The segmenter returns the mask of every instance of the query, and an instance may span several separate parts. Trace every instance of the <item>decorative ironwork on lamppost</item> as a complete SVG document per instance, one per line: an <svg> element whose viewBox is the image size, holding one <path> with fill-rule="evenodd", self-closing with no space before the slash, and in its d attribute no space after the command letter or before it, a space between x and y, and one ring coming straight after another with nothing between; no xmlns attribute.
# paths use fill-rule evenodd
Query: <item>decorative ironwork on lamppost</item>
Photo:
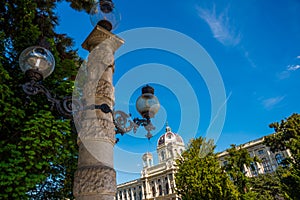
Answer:
<svg viewBox="0 0 300 200"><path fill-rule="evenodd" d="M23 91L28 95L44 94L51 103L53 108L55 107L59 114L66 118L72 118L73 112L77 112L88 109L100 109L103 113L112 113L115 126L116 134L120 134L122 135L133 130L134 134L139 126L143 126L147 131L146 136L149 140L152 136L151 131L155 129L155 128L151 122L151 120L159 110L160 106L158 99L154 94L154 88L148 85L142 88L142 95L136 100L136 108L142 117L142 119L136 118L131 121L131 115L119 110L115 111L110 108L107 104L83 106L80 100L72 99L72 96L67 96L62 99L56 99L46 87L42 85L42 80L49 76L54 71L55 65L55 61L51 52L43 47L37 46L26 48L21 54L19 60L20 69L25 73L26 79L29 81L22 85Z"/></svg>

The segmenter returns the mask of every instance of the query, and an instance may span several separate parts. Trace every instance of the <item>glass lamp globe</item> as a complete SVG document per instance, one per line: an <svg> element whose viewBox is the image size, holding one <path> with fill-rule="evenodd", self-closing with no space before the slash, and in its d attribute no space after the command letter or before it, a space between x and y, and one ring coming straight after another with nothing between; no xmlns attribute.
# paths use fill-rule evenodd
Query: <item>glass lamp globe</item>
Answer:
<svg viewBox="0 0 300 200"><path fill-rule="evenodd" d="M98 25L104 28L109 31L116 29L121 19L121 16L114 6L114 5L111 0L100 0L100 2L95 4L94 5L91 10L90 13L90 19L91 23L94 27L97 25Z"/></svg>
<svg viewBox="0 0 300 200"><path fill-rule="evenodd" d="M136 104L136 108L143 118L149 119L154 117L157 112L159 111L160 105L160 104L157 97L154 94L154 88L152 88L152 87L148 85L142 88L142 95L137 99Z"/></svg>
<svg viewBox="0 0 300 200"><path fill-rule="evenodd" d="M19 64L22 71L27 74L31 74L28 72L34 72L41 75L42 77L38 78L41 79L45 78L44 79L50 75L53 71L55 67L55 60L51 52L48 50L42 47L38 46L31 46L33 47L26 48L21 54L19 58Z"/></svg>

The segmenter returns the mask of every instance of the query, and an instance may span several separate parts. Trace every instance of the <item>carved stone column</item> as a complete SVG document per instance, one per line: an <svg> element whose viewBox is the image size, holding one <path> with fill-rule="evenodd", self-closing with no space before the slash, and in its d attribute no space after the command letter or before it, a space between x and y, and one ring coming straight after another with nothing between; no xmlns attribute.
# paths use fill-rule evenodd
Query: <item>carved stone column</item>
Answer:
<svg viewBox="0 0 300 200"><path fill-rule="evenodd" d="M75 174L74 186L73 190L76 200L114 200L116 192L116 173L113 167L113 150L115 142L115 130L111 113L105 113L100 110L95 110L89 109L80 113L80 117L77 121L78 141L79 149L78 168ZM85 106L106 104L113 109L114 101L114 88L112 84L112 77L114 70L114 52L123 44L122 40L110 32L98 26L90 33L90 34L81 46L90 52L86 66L86 74L83 86L82 95L83 102Z"/></svg>

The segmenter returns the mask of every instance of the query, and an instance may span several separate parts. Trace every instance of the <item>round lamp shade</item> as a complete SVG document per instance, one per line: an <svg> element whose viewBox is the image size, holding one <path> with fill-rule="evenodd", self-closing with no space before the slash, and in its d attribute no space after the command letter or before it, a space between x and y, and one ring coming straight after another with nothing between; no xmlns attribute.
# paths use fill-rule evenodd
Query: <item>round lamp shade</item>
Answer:
<svg viewBox="0 0 300 200"><path fill-rule="evenodd" d="M153 118L158 111L159 111L160 105L160 104L157 97L154 94L154 90L153 88L149 86L144 86L146 87L142 88L142 95L137 99L136 104L136 108L143 118L148 118L146 119Z"/></svg>
<svg viewBox="0 0 300 200"><path fill-rule="evenodd" d="M51 52L48 50L42 47L37 46L33 46L33 47L26 48L21 54L19 58L19 63L21 70L25 73L29 70L33 70L37 72L42 75L44 79L50 75L53 71L55 67L55 60Z"/></svg>
<svg viewBox="0 0 300 200"><path fill-rule="evenodd" d="M90 12L90 19L91 23L94 27L97 25L98 25L104 28L109 31L116 29L121 19L120 13L118 12L114 6L114 4L109 0L100 0L100 2L95 4L92 8Z"/></svg>

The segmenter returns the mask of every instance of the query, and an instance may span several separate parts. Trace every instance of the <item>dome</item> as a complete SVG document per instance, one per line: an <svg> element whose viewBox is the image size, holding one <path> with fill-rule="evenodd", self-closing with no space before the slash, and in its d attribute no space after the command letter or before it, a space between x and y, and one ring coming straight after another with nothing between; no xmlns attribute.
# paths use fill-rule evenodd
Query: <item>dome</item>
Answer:
<svg viewBox="0 0 300 200"><path fill-rule="evenodd" d="M147 153L143 154L142 158L144 159L142 160L147 160L147 158L152 158L153 157L151 153L149 152L145 152Z"/></svg>
<svg viewBox="0 0 300 200"><path fill-rule="evenodd" d="M160 147L160 146L164 146L170 143L175 143L184 145L184 143L182 137L176 133L174 133L172 132L170 127L167 124L166 128L166 132L161 136L160 137L158 140L157 146Z"/></svg>

